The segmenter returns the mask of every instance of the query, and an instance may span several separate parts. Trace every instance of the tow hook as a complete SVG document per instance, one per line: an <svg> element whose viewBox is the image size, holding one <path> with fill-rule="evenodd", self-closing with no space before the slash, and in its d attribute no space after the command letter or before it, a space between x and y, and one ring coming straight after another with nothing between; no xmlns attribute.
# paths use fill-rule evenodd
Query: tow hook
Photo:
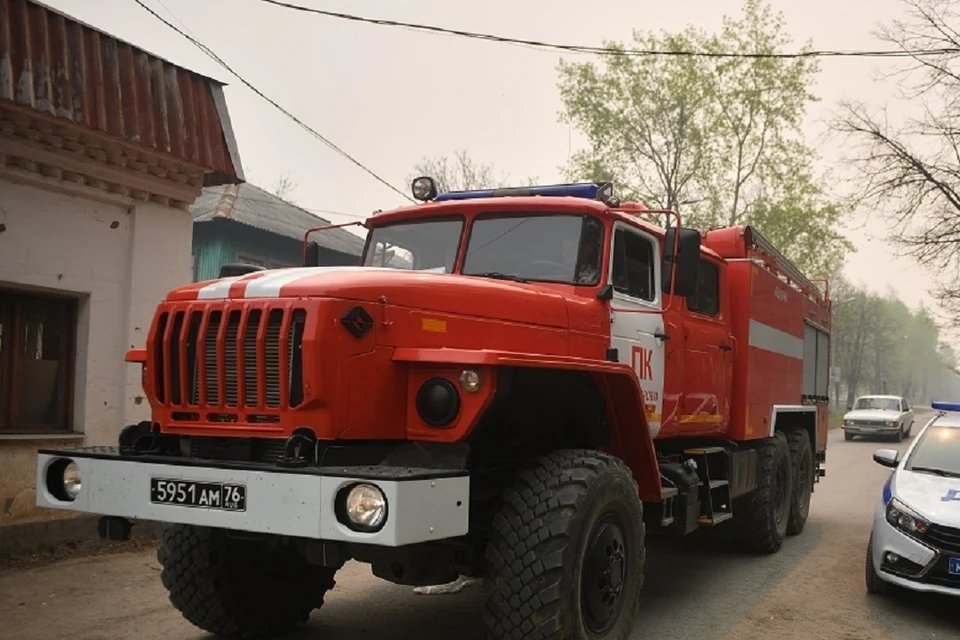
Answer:
<svg viewBox="0 0 960 640"><path fill-rule="evenodd" d="M101 539L117 541L125 541L130 540L133 523L126 519L121 517L111 516L105 516L98 519L98 532Z"/></svg>
<svg viewBox="0 0 960 640"><path fill-rule="evenodd" d="M315 445L316 447L316 439L299 432L294 432L287 440L284 447L284 453L281 459L277 462L277 466L284 468L293 468L304 467L314 463L316 458Z"/></svg>

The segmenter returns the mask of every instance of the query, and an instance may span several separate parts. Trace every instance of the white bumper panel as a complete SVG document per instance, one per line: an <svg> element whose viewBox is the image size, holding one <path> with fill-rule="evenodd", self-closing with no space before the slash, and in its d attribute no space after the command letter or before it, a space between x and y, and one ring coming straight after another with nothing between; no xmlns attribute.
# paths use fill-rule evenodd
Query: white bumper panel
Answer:
<svg viewBox="0 0 960 640"><path fill-rule="evenodd" d="M100 457L85 457L81 452L63 451L38 453L37 476L37 505L41 507L163 522L195 525L335 541L355 542L392 547L463 535L468 531L470 482L468 475L438 477L427 479L383 479L366 475L323 475L317 472L258 470L232 467L192 466ZM167 479L241 484L246 486L246 510L240 511L151 503L151 477ZM357 482L376 485L385 494L388 507L387 519L382 529L372 533L355 532L339 521L335 513L335 501L339 489ZM49 466L64 457L74 461L81 474L81 491L74 501L60 500L48 490L47 477Z"/></svg>
<svg viewBox="0 0 960 640"><path fill-rule="evenodd" d="M881 569L883 555L889 551L924 567L921 576L927 575L941 559L938 552L901 532L886 521L882 504L876 509L873 530L873 563L879 577L885 581L913 591L935 593L960 597L960 589L922 582L898 576Z"/></svg>

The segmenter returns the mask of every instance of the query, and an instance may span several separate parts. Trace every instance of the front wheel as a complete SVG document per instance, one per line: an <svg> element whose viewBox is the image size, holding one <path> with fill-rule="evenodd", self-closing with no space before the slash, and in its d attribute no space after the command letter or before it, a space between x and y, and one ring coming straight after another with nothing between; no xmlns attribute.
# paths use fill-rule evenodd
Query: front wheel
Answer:
<svg viewBox="0 0 960 640"><path fill-rule="evenodd" d="M233 537L225 530L186 525L164 525L161 530L158 560L162 567L161 579L169 594L170 601L186 620L201 629L217 636L229 638L269 638L286 634L307 621L311 612L322 605L325 593L334 587L334 570L310 565L296 548L271 538L254 540Z"/></svg>
<svg viewBox="0 0 960 640"><path fill-rule="evenodd" d="M486 601L484 619L489 636L494 639L539 638L546 640L627 640L638 608L645 560L643 511L633 476L620 459L594 450L560 450L538 458L521 471L503 497L503 506L495 517L487 549Z"/></svg>

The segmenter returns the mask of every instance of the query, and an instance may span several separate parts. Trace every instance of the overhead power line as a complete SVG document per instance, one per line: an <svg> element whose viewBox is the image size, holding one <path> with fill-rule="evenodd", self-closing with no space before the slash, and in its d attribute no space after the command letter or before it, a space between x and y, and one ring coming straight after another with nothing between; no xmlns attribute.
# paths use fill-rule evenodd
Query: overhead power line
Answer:
<svg viewBox="0 0 960 640"><path fill-rule="evenodd" d="M280 0L257 0L265 3L288 9L344 20L381 26L396 27L481 40L577 53L601 55L658 56L721 58L782 59L825 57L924 57L960 53L959 48L949 48L906 50L902 49L886 50L818 50L784 53L719 52L685 50L619 49L587 45L577 45L510 37L493 34L448 28L431 25L373 18L303 6Z"/></svg>
<svg viewBox="0 0 960 640"><path fill-rule="evenodd" d="M300 126L336 152L360 168L397 194L413 202L411 196L398 189L310 126L298 118L254 86L234 70L208 47L164 18L140 0L133 0L157 19L189 41L239 80L250 89Z"/></svg>
<svg viewBox="0 0 960 640"><path fill-rule="evenodd" d="M305 211L320 217L320 214L340 216L357 219L359 221L363 221L373 216L373 213L365 215L360 214L343 212L318 208L312 208L288 201L278 197L282 203ZM280 202L247 196L239 195L234 199L248 202L252 202L277 206L281 203Z"/></svg>

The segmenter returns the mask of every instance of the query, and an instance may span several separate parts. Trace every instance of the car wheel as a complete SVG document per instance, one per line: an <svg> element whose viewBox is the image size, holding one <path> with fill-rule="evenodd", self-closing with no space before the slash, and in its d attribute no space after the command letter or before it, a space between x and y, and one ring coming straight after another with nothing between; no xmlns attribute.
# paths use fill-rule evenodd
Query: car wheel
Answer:
<svg viewBox="0 0 960 640"><path fill-rule="evenodd" d="M867 591L872 594L883 595L888 592L888 583L881 579L875 568L873 560L873 534L871 533L866 552L865 571L865 580Z"/></svg>
<svg viewBox="0 0 960 640"><path fill-rule="evenodd" d="M855 436L849 432L848 431L844 431L844 435L845 441L850 441L854 440Z"/></svg>
<svg viewBox="0 0 960 640"><path fill-rule="evenodd" d="M904 438L904 432L903 425L904 424L900 423L897 434L895 438L897 442L902 442Z"/></svg>

